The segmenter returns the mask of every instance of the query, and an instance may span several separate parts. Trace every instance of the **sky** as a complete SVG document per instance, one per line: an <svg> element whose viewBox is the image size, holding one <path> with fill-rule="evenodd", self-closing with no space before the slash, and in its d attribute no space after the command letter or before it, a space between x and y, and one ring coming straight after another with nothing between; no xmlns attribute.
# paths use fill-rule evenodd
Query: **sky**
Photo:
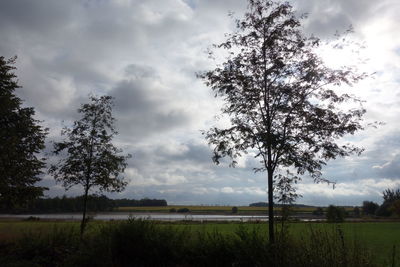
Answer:
<svg viewBox="0 0 400 267"><path fill-rule="evenodd" d="M22 88L15 92L25 101L23 105L35 107L37 119L42 120L42 125L50 129L46 151L51 151L51 141L60 140L61 128L80 118L77 110L81 104L88 102L88 94L115 96L114 114L119 135L113 140L116 145L134 156L129 160L124 176L129 182L124 192L108 194L111 198L163 198L170 204L227 205L247 205L253 202L266 201L267 182L265 173L254 173L253 168L258 167L258 160L248 156L239 160L237 168L230 168L226 164L216 165L211 161L212 151L200 133L213 125L222 104L195 74L212 68L215 64L207 55L207 50L212 44L224 41L224 34L234 31L235 23L227 14L233 12L235 17L240 18L246 10L247 3L243 0L51 0L1 0L0 5L0 55L9 58L17 54L16 73ZM336 31L343 32L351 26L354 30L353 39L366 47L358 52L366 62L359 68L375 75L349 88L342 88L364 100L367 111L365 124L376 121L385 123L377 128L371 127L345 140L365 148L363 155L330 161L323 170L326 177L337 184L334 188L326 184L316 184L306 175L296 189L303 196L296 202L311 205L360 205L364 199L381 203L383 189L400 187L400 49L400 2L396 0L291 0L292 4L299 14L308 13L308 18L302 21L304 34L317 36L324 40L331 40ZM82 188L76 187L66 191L46 173L40 184L50 187L45 196L82 195ZM353 57L326 49L319 51L328 64L356 64Z"/></svg>

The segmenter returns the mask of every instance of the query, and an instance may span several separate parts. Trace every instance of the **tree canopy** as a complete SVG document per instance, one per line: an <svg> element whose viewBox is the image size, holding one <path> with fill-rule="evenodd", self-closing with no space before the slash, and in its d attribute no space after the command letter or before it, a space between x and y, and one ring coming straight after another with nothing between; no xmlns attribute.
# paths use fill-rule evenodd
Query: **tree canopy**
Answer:
<svg viewBox="0 0 400 267"><path fill-rule="evenodd" d="M214 69L200 74L207 86L211 87L217 97L223 98L225 104L221 111L230 118L230 124L226 127L213 127L205 133L205 137L214 148L213 160L218 164L222 157L231 157L231 166L236 166L236 159L250 152L260 159L261 164L255 171L267 171L268 177L269 231L270 241L274 242L273 215L274 186L279 185L280 180L290 175L289 181L296 182L302 176L307 174L316 182L329 181L327 177L323 177L321 169L329 160L354 154L361 153L362 149L349 143L339 144L338 140L347 134L352 134L364 128L361 123L365 111L358 99L351 95L338 93L334 88L344 84L350 86L367 76L353 67L347 66L335 69L327 66L315 51L322 42L315 36L308 37L302 32L301 23L304 16L298 18L290 4L265 0L249 0L247 11L242 19L237 20L235 32L228 34L225 41L214 46L217 50L221 49L227 52L224 62ZM353 102L355 107L344 109L343 103ZM295 196L290 189L286 187L286 191Z"/></svg>
<svg viewBox="0 0 400 267"><path fill-rule="evenodd" d="M36 183L41 180L40 176L45 165L44 159L39 156L41 151L45 146L45 138L48 130L39 125L40 121L34 119L35 112L33 107L22 107L23 102L15 93L16 89L21 88L18 84L17 77L14 72L15 68L16 57L7 60L1 56L0 59L0 204L1 208L11 209L14 207L24 205L29 201L43 195L45 187L37 186Z"/></svg>

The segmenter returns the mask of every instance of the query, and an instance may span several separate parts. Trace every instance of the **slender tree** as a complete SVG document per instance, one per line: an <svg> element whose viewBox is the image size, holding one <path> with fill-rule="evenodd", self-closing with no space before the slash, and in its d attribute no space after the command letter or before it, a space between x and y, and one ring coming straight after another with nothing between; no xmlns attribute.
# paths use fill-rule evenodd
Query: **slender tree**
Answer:
<svg viewBox="0 0 400 267"><path fill-rule="evenodd" d="M317 183L330 180L322 176L321 170L328 160L355 154L361 153L362 149L350 144L338 144L337 140L347 134L353 134L363 128L361 121L365 112L359 100L352 96L338 93L334 88L343 84L351 85L366 77L351 66L335 69L327 67L314 50L320 46L320 40L314 36L306 37L301 30L301 21L304 17L297 18L291 4L264 0L249 0L248 9L243 19L237 21L237 30L229 35L223 43L214 46L215 49L222 49L227 52L225 61L214 69L199 75L214 92L216 97L221 97L225 103L221 111L230 118L230 124L226 128L214 127L204 133L207 140L214 148L213 161L218 164L221 158L226 156L232 159L231 166L235 166L237 158L248 152L254 152L256 158L260 158L261 166L255 171L266 171L268 183L269 225L269 242L274 243L274 214L273 209L274 185L283 186L279 182L284 176L286 170L292 170L294 176L286 181L298 181L296 177L308 174ZM357 108L345 109L343 104L353 100Z"/></svg>
<svg viewBox="0 0 400 267"><path fill-rule="evenodd" d="M9 209L24 205L29 201L43 195L44 187L37 186L36 183L41 180L42 169L45 165L44 158L39 158L39 153L45 146L44 142L47 131L39 125L39 121L34 119L35 109L31 107L22 107L22 101L19 97L15 95L15 90L21 88L18 84L16 75L14 74L16 57L7 60L3 57L0 57L0 208Z"/></svg>
<svg viewBox="0 0 400 267"><path fill-rule="evenodd" d="M113 98L110 96L92 97L90 103L82 105L78 112L82 114L82 118L74 122L71 128L65 127L60 134L66 137L64 141L54 143L54 154L61 157L57 164L52 165L49 170L56 180L62 183L65 188L68 189L75 185L80 185L84 188L83 201L83 213L80 230L82 237L86 224L87 201L90 190L95 189L108 192L120 192L125 188L126 183L121 175L124 171L127 165L127 159L130 155L124 156L119 153L123 152L111 143L112 139L117 133L114 127L114 119L112 115L112 102Z"/></svg>

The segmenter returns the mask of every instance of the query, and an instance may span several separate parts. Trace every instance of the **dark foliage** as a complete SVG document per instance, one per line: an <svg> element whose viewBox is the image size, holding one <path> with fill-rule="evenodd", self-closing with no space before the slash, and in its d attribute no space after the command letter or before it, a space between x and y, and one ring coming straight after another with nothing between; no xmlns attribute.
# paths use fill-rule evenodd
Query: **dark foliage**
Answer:
<svg viewBox="0 0 400 267"><path fill-rule="evenodd" d="M323 209L320 207L316 208L312 213L313 215L322 216L324 213Z"/></svg>
<svg viewBox="0 0 400 267"><path fill-rule="evenodd" d="M380 206L376 203L371 201L363 201L362 210L363 214L366 215L375 215L376 212L379 207Z"/></svg>
<svg viewBox="0 0 400 267"><path fill-rule="evenodd" d="M233 214L237 214L238 213L238 209L235 205L233 208L232 206L232 212Z"/></svg>
<svg viewBox="0 0 400 267"><path fill-rule="evenodd" d="M397 200L400 200L400 188L399 188L395 190L393 189L387 189L383 192L383 196L384 202L388 202L391 203Z"/></svg>
<svg viewBox="0 0 400 267"><path fill-rule="evenodd" d="M361 213L360 208L358 207L354 207L353 212L353 216L356 217L360 217Z"/></svg>
<svg viewBox="0 0 400 267"><path fill-rule="evenodd" d="M268 203L264 202L255 202L257 203L252 203L248 205L251 207L268 207Z"/></svg>
<svg viewBox="0 0 400 267"><path fill-rule="evenodd" d="M345 210L343 207L339 207L332 205L331 205L327 208L326 215L327 222L334 223L339 223L344 221L346 214Z"/></svg>
<svg viewBox="0 0 400 267"><path fill-rule="evenodd" d="M23 206L29 201L43 195L43 191L47 188L34 185L41 180L40 176L45 165L44 158L39 158L38 154L45 147L44 143L48 130L43 128L39 125L40 121L34 119L35 112L33 107L22 107L23 102L19 97L15 95L15 90L21 88L18 84L16 75L14 74L16 57L7 60L1 56L0 59L0 208L6 208L11 209Z"/></svg>
<svg viewBox="0 0 400 267"><path fill-rule="evenodd" d="M113 200L113 201L117 207L136 207L155 206L167 206L167 201L162 199L153 199L145 198L143 199L138 200L132 199L117 199Z"/></svg>
<svg viewBox="0 0 400 267"><path fill-rule="evenodd" d="M378 206L377 209L374 205L372 208L371 207L369 212L371 212L376 208L376 211L375 209L375 213L368 213L370 214L364 213L367 215L375 215L383 217L388 217L392 215L392 209L391 211L392 205L389 203L385 202L381 204L383 205Z"/></svg>
<svg viewBox="0 0 400 267"><path fill-rule="evenodd" d="M83 196L73 197L68 197L64 196L62 197L48 198L44 198L38 199L32 203L27 212L44 213L71 212L81 212L84 210L83 203ZM96 195L89 195L87 201L87 210L92 212L107 211L111 211L115 206L114 200L110 199L103 195L98 196Z"/></svg>
<svg viewBox="0 0 400 267"><path fill-rule="evenodd" d="M81 232L84 232L87 199L90 190L96 190L108 192L119 192L123 190L127 183L121 176L127 165L127 160L130 156L121 155L122 150L115 147L112 143L112 139L117 133L114 126L115 120L112 114L113 98L110 96L102 96L100 97L90 96L90 103L82 105L78 111L82 116L80 120L75 121L71 128L66 127L62 130L61 134L66 137L64 141L54 143L54 154L61 157L58 163L51 166L49 173L53 175L57 182L61 182L66 189L76 185L80 185L84 188L83 201L83 216L81 226Z"/></svg>
<svg viewBox="0 0 400 267"><path fill-rule="evenodd" d="M277 170L284 174L290 168L294 168L298 173L291 175L291 181L299 181L301 175L307 174L316 182L329 182L328 178L322 176L321 170L328 160L359 153L363 150L350 144L338 145L337 140L348 134L352 134L364 128L361 123L365 111L361 105L361 101L351 95L338 93L333 89L343 84L352 85L366 76L350 66L336 69L328 68L315 52L320 44L319 38L303 36L301 22L288 2L275 2L267 0L249 0L248 10L243 19L237 21L237 31L228 35L226 40L214 48L225 50L227 55L223 63L212 70L199 75L214 92L216 97L222 98L225 103L221 111L230 118L230 126L226 128L213 127L205 133L205 137L214 148L213 160L217 165L223 157L231 157L231 166L235 166L238 158L249 152L253 152L256 158L260 158L261 166L255 171L266 171L268 178L269 228L270 239L273 243L273 211L274 187L287 175L277 175ZM357 106L345 110L343 104L352 102Z"/></svg>
<svg viewBox="0 0 400 267"><path fill-rule="evenodd" d="M191 211L187 208L180 208L176 210L178 211L176 212L182 213L186 213Z"/></svg>
<svg viewBox="0 0 400 267"><path fill-rule="evenodd" d="M376 210L376 215L379 216L385 216L387 217L395 214L399 216L400 216L400 189L395 189L397 190L391 189L386 189L383 193L383 197L384 201L382 205Z"/></svg>

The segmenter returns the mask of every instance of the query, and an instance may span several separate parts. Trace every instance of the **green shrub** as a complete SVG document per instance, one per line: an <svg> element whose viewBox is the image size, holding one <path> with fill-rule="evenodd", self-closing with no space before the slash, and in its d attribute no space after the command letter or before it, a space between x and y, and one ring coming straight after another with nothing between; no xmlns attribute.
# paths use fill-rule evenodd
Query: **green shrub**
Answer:
<svg viewBox="0 0 400 267"><path fill-rule="evenodd" d="M318 216L322 216L324 213L323 209L320 207L316 208L312 213L314 215Z"/></svg>
<svg viewBox="0 0 400 267"><path fill-rule="evenodd" d="M343 222L345 217L346 213L343 207L339 207L332 205L331 205L327 208L326 217L327 221L331 223L338 223Z"/></svg>
<svg viewBox="0 0 400 267"><path fill-rule="evenodd" d="M233 214L237 214L238 213L238 209L235 205L233 208L232 206L232 212Z"/></svg>
<svg viewBox="0 0 400 267"><path fill-rule="evenodd" d="M374 215L378 209L379 207L380 206L376 203L371 201L363 201L362 211L364 215Z"/></svg>
<svg viewBox="0 0 400 267"><path fill-rule="evenodd" d="M187 208L180 208L176 211L180 213L186 213L191 211Z"/></svg>

